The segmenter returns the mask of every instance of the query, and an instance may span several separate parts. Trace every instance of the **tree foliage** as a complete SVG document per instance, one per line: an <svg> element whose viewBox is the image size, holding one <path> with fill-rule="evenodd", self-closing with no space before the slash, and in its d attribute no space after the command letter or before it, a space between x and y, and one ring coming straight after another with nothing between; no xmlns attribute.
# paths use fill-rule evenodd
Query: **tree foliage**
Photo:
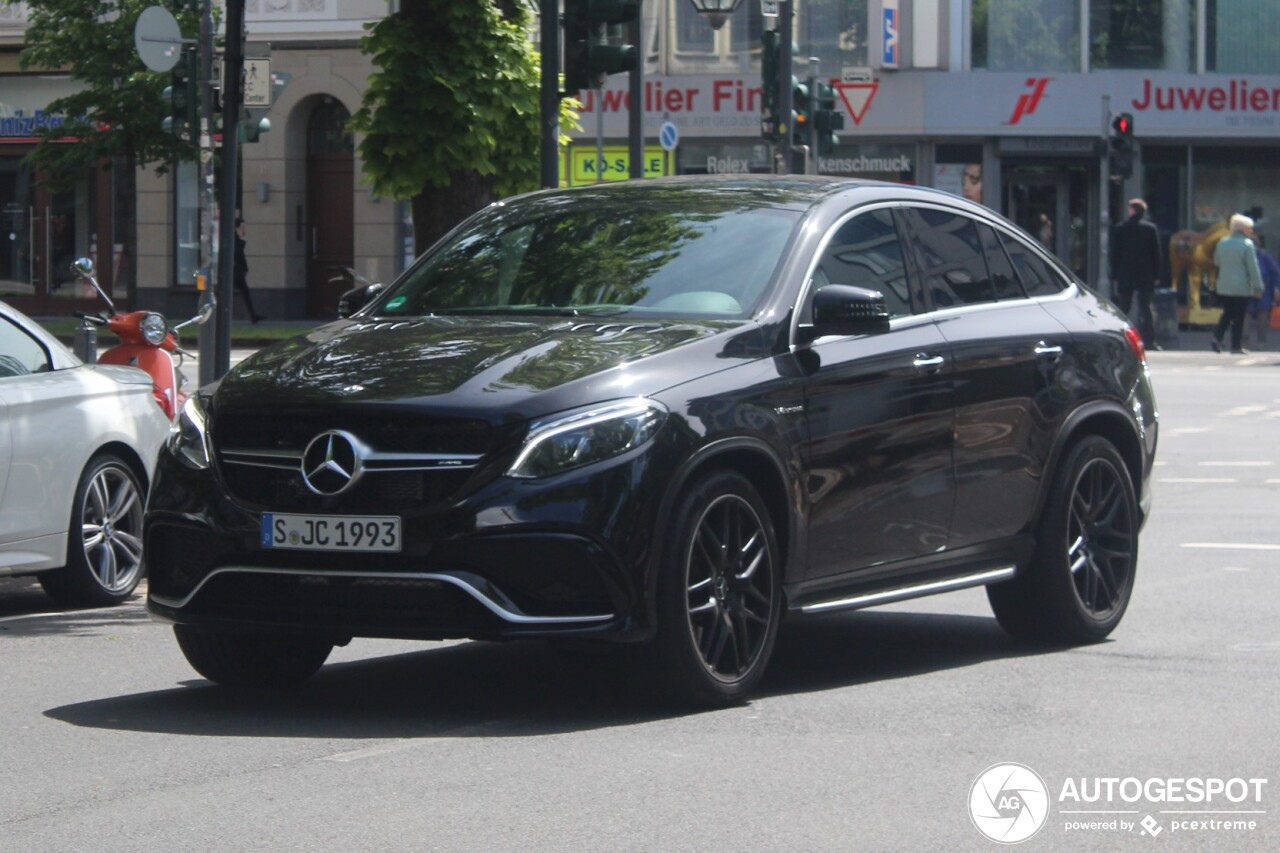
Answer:
<svg viewBox="0 0 1280 853"><path fill-rule="evenodd" d="M529 37L530 9L522 0L403 0L398 11L373 25L361 44L378 68L370 77L361 108L352 118L350 128L364 135L360 145L366 178L377 194L411 200L418 249L422 250L467 215L498 198L539 187L540 76L538 52ZM561 108L562 127L577 119L565 103Z"/></svg>
<svg viewBox="0 0 1280 853"><path fill-rule="evenodd" d="M192 157L195 151L161 128L169 106L161 95L170 75L146 69L134 46L134 25L143 8L161 4L176 12L188 4L176 0L28 0L29 23L20 60L22 69L65 70L83 88L48 104L48 111L66 116L62 128L46 130L31 157L46 182L64 186L95 164L123 159L138 167L157 163L161 171L174 157ZM189 19L183 31L194 32L195 22ZM77 145L64 144L67 138L76 138Z"/></svg>
<svg viewBox="0 0 1280 853"><path fill-rule="evenodd" d="M162 5L177 13L190 5L182 0L27 0L29 25L19 63L24 70L66 71L79 86L77 91L48 103L47 112L65 117L61 126L41 130L41 139L28 158L42 183L59 190L68 188L97 166L117 169L117 193L132 205L135 194L135 174L138 167L156 164L159 173L175 158L193 159L196 152L192 143L182 141L161 127L169 107L162 94L170 75L146 69L133 43L136 17L148 6ZM132 303L135 293L136 228L131 216L115 224L125 252L119 273ZM177 15L185 33L194 33L197 25L191 12Z"/></svg>

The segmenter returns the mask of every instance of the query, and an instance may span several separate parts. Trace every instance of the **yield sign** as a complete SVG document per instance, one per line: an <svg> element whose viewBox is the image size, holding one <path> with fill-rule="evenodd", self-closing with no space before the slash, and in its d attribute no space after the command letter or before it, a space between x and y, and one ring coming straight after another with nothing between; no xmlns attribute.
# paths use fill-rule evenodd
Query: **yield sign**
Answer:
<svg viewBox="0 0 1280 853"><path fill-rule="evenodd" d="M860 124L871 104L878 89L879 82L842 82L834 84L855 124Z"/></svg>

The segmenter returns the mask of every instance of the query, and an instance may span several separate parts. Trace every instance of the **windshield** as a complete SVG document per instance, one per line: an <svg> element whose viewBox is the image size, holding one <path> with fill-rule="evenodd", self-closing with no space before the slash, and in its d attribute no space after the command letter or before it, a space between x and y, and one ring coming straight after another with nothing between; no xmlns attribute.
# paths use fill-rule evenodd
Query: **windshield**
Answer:
<svg viewBox="0 0 1280 853"><path fill-rule="evenodd" d="M656 194L639 199L602 193L536 197L487 209L407 272L372 311L380 316L479 313L615 314L620 313L671 314L742 318L749 316L773 275L800 213L721 194Z"/></svg>

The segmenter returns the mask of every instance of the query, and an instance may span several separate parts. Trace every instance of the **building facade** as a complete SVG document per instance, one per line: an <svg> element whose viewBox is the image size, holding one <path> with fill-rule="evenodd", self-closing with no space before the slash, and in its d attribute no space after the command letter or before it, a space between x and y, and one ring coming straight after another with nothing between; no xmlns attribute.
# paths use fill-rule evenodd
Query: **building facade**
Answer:
<svg viewBox="0 0 1280 853"><path fill-rule="evenodd" d="M809 171L934 185L981 200L1036 235L1087 281L1106 287L1106 235L1130 196L1144 196L1165 239L1185 313L1197 308L1192 281L1204 263L1204 244L1234 211L1251 212L1269 249L1280 247L1280 227L1269 219L1280 206L1280 173L1271 167L1280 120L1280 18L1266 0L793 0L797 74L835 82L846 125L834 150L810 158ZM331 317L348 268L371 280L389 280L406 264L413 243L404 204L374 196L362 182L360 157L342 122L358 108L372 65L358 46L365 25L388 14L387 0L246 0L247 56L271 58L271 72L288 81L267 114L272 130L241 148L242 214L248 228L249 281L258 312L274 318ZM107 173L86 174L75 190L56 194L41 190L21 162L39 122L57 121L43 107L72 84L63 76L19 72L17 63L26 13L22 3L0 6L0 200L5 218L0 249L0 297L36 313L67 313L87 297L65 269L69 258L92 254L110 286L121 217L136 216L140 248L137 302L180 315L195 303L191 165L163 177L141 171L136 199L122 199ZM776 151L760 134L762 30L778 25L759 0L746 0L721 28L713 29L688 0L644 0L641 9L647 175L774 171ZM561 158L562 183L578 184L627 176L627 77L618 74L601 90L582 92L581 128ZM1132 114L1137 142L1131 175L1112 176L1106 141L1112 114ZM658 144L663 124L674 126L678 140L667 150ZM248 316L237 297L236 317Z"/></svg>
<svg viewBox="0 0 1280 853"><path fill-rule="evenodd" d="M1280 17L1266 0L794 0L795 75L833 81L846 124L834 151L812 158L808 171L932 185L980 200L1035 234L1085 280L1107 286L1105 236L1131 196L1144 196L1167 244L1184 305L1196 298L1187 281L1204 259L1194 248L1236 211L1250 211L1268 248L1280 244L1280 176L1272 166L1280 118ZM746 0L722 28L714 31L687 0L644 0L646 145L652 146L664 121L678 128L678 145L655 155L667 173L773 171L773 150L760 136L760 32L776 26L756 0ZM582 128L563 164L572 184L626 175L626 77L615 76L603 91L583 92ZM1133 116L1137 142L1131 175L1120 178L1107 158L1110 119L1121 112ZM595 167L595 150L606 148L604 167Z"/></svg>

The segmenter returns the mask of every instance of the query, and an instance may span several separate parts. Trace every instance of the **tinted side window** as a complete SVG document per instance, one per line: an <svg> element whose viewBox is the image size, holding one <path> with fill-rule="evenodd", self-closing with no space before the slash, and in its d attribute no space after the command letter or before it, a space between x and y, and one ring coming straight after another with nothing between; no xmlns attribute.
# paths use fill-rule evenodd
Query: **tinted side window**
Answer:
<svg viewBox="0 0 1280 853"><path fill-rule="evenodd" d="M51 366L48 354L42 346L25 332L6 318L0 318L0 377L16 376L47 371Z"/></svg>
<svg viewBox="0 0 1280 853"><path fill-rule="evenodd" d="M1064 284L1063 280L1038 254L1018 240L1008 235L1001 235L1001 240L1028 296L1036 296L1051 295L1060 291Z"/></svg>
<svg viewBox="0 0 1280 853"><path fill-rule="evenodd" d="M1019 281L994 229L980 222L977 226L997 299L1002 300L1022 298L1024 294Z"/></svg>
<svg viewBox="0 0 1280 853"><path fill-rule="evenodd" d="M882 292L892 316L906 315L912 312L902 247L889 209L884 208L857 215L840 226L824 250L814 277L814 289L829 284L853 285Z"/></svg>
<svg viewBox="0 0 1280 853"><path fill-rule="evenodd" d="M939 210L923 208L909 210L906 214L914 235L926 290L931 294L935 308L986 303L996 300L975 222L967 217Z"/></svg>

